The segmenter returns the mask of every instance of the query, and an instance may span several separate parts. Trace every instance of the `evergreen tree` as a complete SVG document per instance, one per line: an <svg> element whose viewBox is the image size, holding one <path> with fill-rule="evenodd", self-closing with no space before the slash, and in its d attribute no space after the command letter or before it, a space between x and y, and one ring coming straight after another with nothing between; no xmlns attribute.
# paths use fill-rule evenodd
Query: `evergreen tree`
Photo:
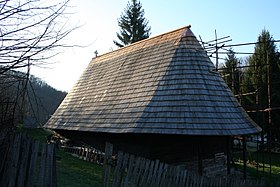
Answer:
<svg viewBox="0 0 280 187"><path fill-rule="evenodd" d="M113 41L118 47L122 47L149 37L151 28L148 24L148 20L144 17L144 11L142 7L141 3L136 0L132 0L132 5L128 2L127 6L122 14L118 20L118 24L120 28L120 33L117 33L117 38L121 41L119 42L115 40Z"/></svg>
<svg viewBox="0 0 280 187"><path fill-rule="evenodd" d="M224 79L227 84L231 89L234 94L236 94L239 92L239 88L240 84L239 83L240 73L241 73L239 69L237 67L240 62L238 58L235 55L235 51L234 53L233 49L230 49L227 55L223 69L222 73L224 77Z"/></svg>
<svg viewBox="0 0 280 187"><path fill-rule="evenodd" d="M271 107L280 107L280 63L279 54L275 43L273 38L267 30L263 30L258 38L257 44L255 45L254 54L248 58L248 63L249 67L246 71L246 77L244 81L244 88L245 92L255 92L255 95L251 95L246 97L246 103L251 106L255 105L256 99L258 103L257 109L262 110L269 108L268 97L270 96ZM280 117L279 110L274 110L271 112L272 136L280 138ZM268 133L268 117L268 112L263 113L259 113L252 116L262 125L264 131ZM268 86L270 89L270 93L268 96ZM268 85L268 79L270 83Z"/></svg>

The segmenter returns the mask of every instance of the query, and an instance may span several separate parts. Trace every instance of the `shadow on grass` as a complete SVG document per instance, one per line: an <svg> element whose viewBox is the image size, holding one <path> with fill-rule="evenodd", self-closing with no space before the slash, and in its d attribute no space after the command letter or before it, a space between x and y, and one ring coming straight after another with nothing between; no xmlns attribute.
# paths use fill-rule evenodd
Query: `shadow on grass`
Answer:
<svg viewBox="0 0 280 187"><path fill-rule="evenodd" d="M252 177L255 179L263 179L267 182L265 183L268 184L271 182L280 182L280 155L278 154L271 153L265 152L248 152L247 155L247 171L250 177ZM238 169L243 170L243 158L241 154L236 154L232 156L234 156L235 164L237 165Z"/></svg>
<svg viewBox="0 0 280 187"><path fill-rule="evenodd" d="M96 164L81 160L70 155L61 150L57 152L57 172L58 186L90 186L101 186L102 178L102 166L96 165Z"/></svg>

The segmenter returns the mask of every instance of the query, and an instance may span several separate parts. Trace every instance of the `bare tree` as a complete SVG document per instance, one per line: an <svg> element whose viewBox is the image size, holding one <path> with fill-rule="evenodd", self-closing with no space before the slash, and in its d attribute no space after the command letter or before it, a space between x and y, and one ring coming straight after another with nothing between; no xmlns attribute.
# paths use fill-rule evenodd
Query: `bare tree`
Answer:
<svg viewBox="0 0 280 187"><path fill-rule="evenodd" d="M27 0L1 0L0 4L0 66L1 64L0 74L12 69L16 69L32 65L38 65L45 62L45 60L57 53L50 53L50 51L56 48L64 46L61 42L62 39L66 37L69 33L75 29L67 27L67 13L65 12L69 0L55 1Z"/></svg>
<svg viewBox="0 0 280 187"><path fill-rule="evenodd" d="M15 115L16 111L24 111L26 93L30 70L30 66L40 66L46 64L47 60L57 54L60 47L69 47L63 43L63 39L78 27L69 26L67 9L69 0L0 0L0 111L1 117L0 124L15 123ZM15 71L20 69L23 70L22 68L26 68L26 73L20 76Z"/></svg>

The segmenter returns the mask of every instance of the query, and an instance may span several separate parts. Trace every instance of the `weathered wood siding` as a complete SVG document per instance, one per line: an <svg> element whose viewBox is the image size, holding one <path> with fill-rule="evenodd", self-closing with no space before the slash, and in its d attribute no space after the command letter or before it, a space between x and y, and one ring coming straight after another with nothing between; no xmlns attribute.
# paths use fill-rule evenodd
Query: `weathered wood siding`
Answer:
<svg viewBox="0 0 280 187"><path fill-rule="evenodd" d="M200 153L202 158L214 157L213 156L215 153L226 152L226 136L191 136L177 135L133 134L128 133L126 134L100 133L83 132L71 131L57 131L61 134L67 137L71 137L77 140L82 141L98 149L103 150L106 148L104 147L106 140L114 144L115 151L122 150L128 153L137 155L152 159L158 159L166 163L179 163L186 162L193 159L198 157L198 148L200 148Z"/></svg>

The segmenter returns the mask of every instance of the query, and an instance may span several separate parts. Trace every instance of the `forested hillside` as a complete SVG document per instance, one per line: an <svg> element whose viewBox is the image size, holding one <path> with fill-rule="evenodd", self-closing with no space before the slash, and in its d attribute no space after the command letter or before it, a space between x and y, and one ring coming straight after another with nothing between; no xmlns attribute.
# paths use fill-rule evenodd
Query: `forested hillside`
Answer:
<svg viewBox="0 0 280 187"><path fill-rule="evenodd" d="M43 125L53 113L59 105L66 95L66 92L59 91L50 86L41 79L31 75L17 71L9 71L5 73L0 75L0 126L15 126L21 124L30 127L34 127Z"/></svg>
<svg viewBox="0 0 280 187"><path fill-rule="evenodd" d="M30 83L28 87L28 92L30 93L31 105L29 109L27 117L35 119L38 123L39 125L43 125L55 111L66 95L68 93L60 91L50 86L45 82L40 79L33 76L32 76L30 80Z"/></svg>

